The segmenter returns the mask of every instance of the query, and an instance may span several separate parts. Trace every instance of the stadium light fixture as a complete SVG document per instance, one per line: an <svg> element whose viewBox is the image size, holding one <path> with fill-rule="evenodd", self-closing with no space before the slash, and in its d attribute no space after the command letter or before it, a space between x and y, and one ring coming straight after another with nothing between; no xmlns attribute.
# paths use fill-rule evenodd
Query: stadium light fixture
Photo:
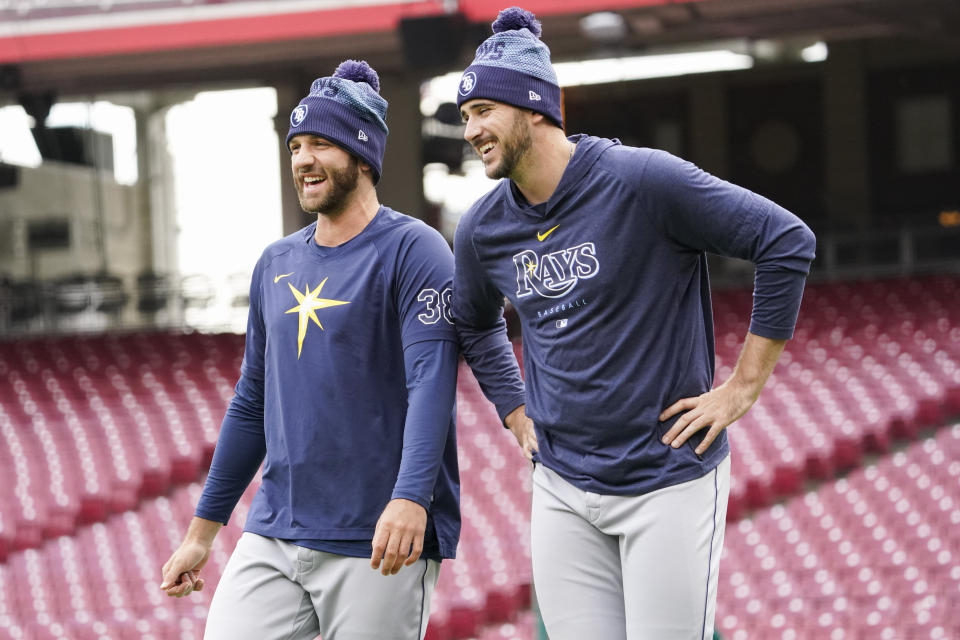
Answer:
<svg viewBox="0 0 960 640"><path fill-rule="evenodd" d="M561 86L569 86L595 84L731 70L752 68L754 61L752 56L726 49L588 60L572 62L561 62L553 64ZM463 71L456 71L428 80L422 96L421 109L424 116L432 115L440 104L455 96Z"/></svg>
<svg viewBox="0 0 960 640"><path fill-rule="evenodd" d="M819 41L801 50L801 58L806 62L821 62L826 60L828 56L828 48L825 42Z"/></svg>
<svg viewBox="0 0 960 640"><path fill-rule="evenodd" d="M554 63L560 86L570 86L605 83L713 72L746 69L751 68L754 62L751 56L724 49L649 55Z"/></svg>

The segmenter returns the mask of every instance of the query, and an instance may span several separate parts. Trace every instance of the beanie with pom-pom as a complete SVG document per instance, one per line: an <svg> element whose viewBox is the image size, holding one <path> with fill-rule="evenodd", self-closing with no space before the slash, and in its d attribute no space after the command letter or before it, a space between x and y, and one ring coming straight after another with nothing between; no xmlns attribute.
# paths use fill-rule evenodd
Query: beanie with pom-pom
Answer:
<svg viewBox="0 0 960 640"><path fill-rule="evenodd" d="M532 13L519 7L511 7L501 11L492 25L493 34L478 47L473 61L463 74L458 88L457 105L478 98L486 98L541 113L562 129L561 94L556 74L551 64L549 47L540 40L541 25Z"/></svg>
<svg viewBox="0 0 960 640"><path fill-rule="evenodd" d="M385 120L388 103L379 93L380 86L378 74L364 61L347 60L340 64L332 76L319 78L313 81L309 92L292 111L286 142L288 146L293 137L303 134L315 135L326 139L361 159L371 167L374 185L379 181L388 130Z"/></svg>

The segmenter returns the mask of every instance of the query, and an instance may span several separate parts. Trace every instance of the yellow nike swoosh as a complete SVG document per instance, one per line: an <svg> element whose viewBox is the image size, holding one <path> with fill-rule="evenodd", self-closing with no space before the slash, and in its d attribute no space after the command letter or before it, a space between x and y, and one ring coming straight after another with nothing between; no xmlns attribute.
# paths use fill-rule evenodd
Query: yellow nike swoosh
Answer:
<svg viewBox="0 0 960 640"><path fill-rule="evenodd" d="M555 230L560 226L557 225L542 233L538 232L537 237L538 241L542 242Z"/></svg>
<svg viewBox="0 0 960 640"><path fill-rule="evenodd" d="M274 279L274 283L278 283L280 279L293 275L294 271L290 273L276 275Z"/></svg>

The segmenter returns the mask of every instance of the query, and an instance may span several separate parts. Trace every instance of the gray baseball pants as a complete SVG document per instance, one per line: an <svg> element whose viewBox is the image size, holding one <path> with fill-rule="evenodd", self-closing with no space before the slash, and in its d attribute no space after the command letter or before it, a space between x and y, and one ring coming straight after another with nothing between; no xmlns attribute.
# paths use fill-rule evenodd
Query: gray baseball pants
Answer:
<svg viewBox="0 0 960 640"><path fill-rule="evenodd" d="M245 532L238 542L215 592L207 619L204 640L312 640L322 633L323 640L421 640L426 632L431 597L439 576L440 562L422 559L390 576L384 576L371 568L369 559L349 557L308 549L284 541Z"/></svg>
<svg viewBox="0 0 960 640"><path fill-rule="evenodd" d="M550 640L582 640L589 637L605 640L700 640L712 638L716 608L719 567L729 490L730 462L729 455L717 468L700 478L639 496L611 496L582 491L539 463L533 477L532 544L533 578L540 610Z"/></svg>

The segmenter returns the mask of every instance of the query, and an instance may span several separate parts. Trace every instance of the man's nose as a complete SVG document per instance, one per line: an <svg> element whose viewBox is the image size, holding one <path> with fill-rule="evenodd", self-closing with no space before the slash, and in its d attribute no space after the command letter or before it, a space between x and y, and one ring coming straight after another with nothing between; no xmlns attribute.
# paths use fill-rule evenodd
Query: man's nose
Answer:
<svg viewBox="0 0 960 640"><path fill-rule="evenodd" d="M305 153L302 147L292 152L291 161L292 165L295 169L301 167L308 166L312 163L312 159L308 153Z"/></svg>
<svg viewBox="0 0 960 640"><path fill-rule="evenodd" d="M464 131L463 137L467 142L471 142L477 138L480 132L480 127L476 123L476 118L468 118Z"/></svg>

